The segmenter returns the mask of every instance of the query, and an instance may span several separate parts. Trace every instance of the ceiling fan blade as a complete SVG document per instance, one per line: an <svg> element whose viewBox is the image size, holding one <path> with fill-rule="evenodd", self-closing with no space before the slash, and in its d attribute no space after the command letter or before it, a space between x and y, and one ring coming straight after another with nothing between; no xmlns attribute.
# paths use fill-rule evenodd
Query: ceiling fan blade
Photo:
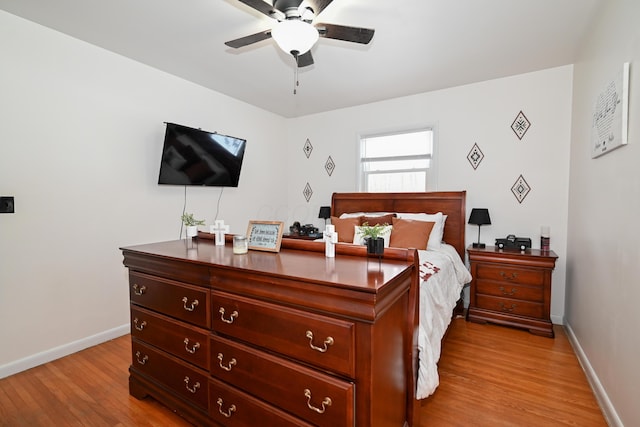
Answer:
<svg viewBox="0 0 640 427"><path fill-rule="evenodd" d="M298 68L305 67L313 64L314 62L311 52L312 51L307 51L307 52L297 57L297 64Z"/></svg>
<svg viewBox="0 0 640 427"><path fill-rule="evenodd" d="M315 16L317 16L334 0L306 0L306 1L312 8L315 14Z"/></svg>
<svg viewBox="0 0 640 427"><path fill-rule="evenodd" d="M318 30L320 37L330 38L340 40L364 44L368 44L371 40L374 34L375 30L373 29L362 28L323 23L319 23L314 25Z"/></svg>
<svg viewBox="0 0 640 427"><path fill-rule="evenodd" d="M232 48L238 48L242 47L264 40L271 38L271 30L267 30L262 32L261 32L250 35L233 40L225 42L225 46L226 45Z"/></svg>
<svg viewBox="0 0 640 427"><path fill-rule="evenodd" d="M280 20L285 18L284 14L280 11L274 8L271 4L266 2L262 0L239 0L239 1L256 10L272 18Z"/></svg>

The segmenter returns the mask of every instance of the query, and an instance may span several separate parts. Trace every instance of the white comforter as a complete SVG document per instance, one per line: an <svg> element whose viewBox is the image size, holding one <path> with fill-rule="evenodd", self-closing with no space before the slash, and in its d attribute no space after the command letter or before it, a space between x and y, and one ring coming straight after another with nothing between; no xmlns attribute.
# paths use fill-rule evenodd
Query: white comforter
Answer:
<svg viewBox="0 0 640 427"><path fill-rule="evenodd" d="M432 250L423 250L419 251L421 277L427 276L427 280L422 280L420 286L420 321L418 338L419 360L419 367L417 389L417 400L427 397L433 393L439 384L439 379L437 367L441 351L441 341L451 320L452 311L461 293L463 286L471 281L471 276L460 257L453 247L442 243L442 248L436 251Z"/></svg>

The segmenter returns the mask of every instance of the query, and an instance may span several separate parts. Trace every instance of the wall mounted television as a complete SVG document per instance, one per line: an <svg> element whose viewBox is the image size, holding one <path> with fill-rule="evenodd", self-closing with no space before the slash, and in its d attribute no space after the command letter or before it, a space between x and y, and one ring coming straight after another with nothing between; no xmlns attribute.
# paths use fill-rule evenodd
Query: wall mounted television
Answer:
<svg viewBox="0 0 640 427"><path fill-rule="evenodd" d="M239 180L246 144L246 140L234 137L206 131L172 123L166 123L166 128L158 184L172 185L238 187Z"/></svg>

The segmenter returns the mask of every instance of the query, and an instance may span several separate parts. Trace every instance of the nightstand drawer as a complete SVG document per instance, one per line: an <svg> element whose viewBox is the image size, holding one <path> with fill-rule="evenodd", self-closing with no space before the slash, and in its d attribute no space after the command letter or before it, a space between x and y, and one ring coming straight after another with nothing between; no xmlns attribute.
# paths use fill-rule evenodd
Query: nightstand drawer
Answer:
<svg viewBox="0 0 640 427"><path fill-rule="evenodd" d="M212 419L225 426L232 427L254 427L259 424L262 427L311 427L311 425L286 413L279 410L253 397L231 387L221 382L211 379L209 383L210 407L210 415Z"/></svg>
<svg viewBox="0 0 640 427"><path fill-rule="evenodd" d="M136 304L181 320L203 327L209 327L208 309L209 305L209 290L207 289L159 278L141 273L130 272L130 298L132 303Z"/></svg>
<svg viewBox="0 0 640 427"><path fill-rule="evenodd" d="M219 333L237 338L241 340L294 358L351 377L355 377L355 323L326 317L264 302L212 290L212 329Z"/></svg>
<svg viewBox="0 0 640 427"><path fill-rule="evenodd" d="M138 341L134 338L132 341L132 364L131 369L141 372L147 377L159 382L171 389L178 395L205 410L208 410L208 377L207 373L194 367L190 366L176 358Z"/></svg>
<svg viewBox="0 0 640 427"><path fill-rule="evenodd" d="M483 294L496 296L506 298L522 300L542 303L544 300L544 294L542 286L525 286L517 283L501 282L477 279L476 282L476 290L477 294Z"/></svg>
<svg viewBox="0 0 640 427"><path fill-rule="evenodd" d="M478 263L476 270L476 278L512 283L535 285L542 285L544 282L544 271L539 269L528 269L520 267L513 267L497 264L488 264Z"/></svg>
<svg viewBox="0 0 640 427"><path fill-rule="evenodd" d="M477 294L476 297L477 307L483 309L491 310L497 312L535 318L542 318L543 314L543 304L519 300Z"/></svg>
<svg viewBox="0 0 640 427"><path fill-rule="evenodd" d="M211 336L211 357L212 363L211 374L215 377L317 425L335 426L350 425L353 420L353 405L355 389L354 384L325 374L290 361L220 337ZM322 403L326 398L329 403Z"/></svg>
<svg viewBox="0 0 640 427"><path fill-rule="evenodd" d="M138 307L131 306L131 335L147 343L157 347L191 363L208 370L209 334L204 330L176 321L172 319Z"/></svg>

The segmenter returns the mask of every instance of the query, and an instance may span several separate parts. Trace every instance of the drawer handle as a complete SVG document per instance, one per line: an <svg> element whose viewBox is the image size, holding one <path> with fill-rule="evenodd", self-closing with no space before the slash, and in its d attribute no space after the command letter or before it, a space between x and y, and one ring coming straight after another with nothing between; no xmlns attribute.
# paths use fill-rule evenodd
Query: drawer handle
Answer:
<svg viewBox="0 0 640 427"><path fill-rule="evenodd" d="M314 336L312 332L312 331L307 330L306 332L306 336L309 340L309 346L314 350L318 351L322 353L326 352L328 350L328 346L330 346L334 344L334 340L331 336L327 337L324 341L324 346L322 347L318 347L313 344L313 340Z"/></svg>
<svg viewBox="0 0 640 427"><path fill-rule="evenodd" d="M231 371L233 366L236 365L237 362L235 358L232 358L227 365L228 366L223 365L223 362L224 356L222 353L218 353L217 357L219 361L219 367L226 371Z"/></svg>
<svg viewBox="0 0 640 427"><path fill-rule="evenodd" d="M200 348L200 344L201 343L197 342L190 348L188 347L189 345L189 339L187 338L184 339L185 349L188 353L193 354Z"/></svg>
<svg viewBox="0 0 640 427"><path fill-rule="evenodd" d="M193 312L196 307L198 306L199 302L196 298L192 303L191 303L189 307L187 305L188 299L187 297L183 297L182 300L184 309L187 311Z"/></svg>
<svg viewBox="0 0 640 427"><path fill-rule="evenodd" d="M141 365L145 365L147 362L149 358L148 355L144 355L141 360L141 357L140 359L141 354L140 351L138 351L135 353L137 362Z"/></svg>
<svg viewBox="0 0 640 427"><path fill-rule="evenodd" d="M503 302L500 302L499 305L501 310L505 312L512 312L517 306L517 304L511 304L511 307L507 307Z"/></svg>
<svg viewBox="0 0 640 427"><path fill-rule="evenodd" d="M224 417L229 418L233 415L231 414L236 411L236 406L232 404L229 408L227 412L224 412L222 408L223 403L224 403L222 398L217 398L217 403L219 407L219 413L224 416Z"/></svg>
<svg viewBox="0 0 640 427"><path fill-rule="evenodd" d="M141 331L146 327L147 323L146 321L141 321L143 322L139 323L139 320L136 316L133 321L135 329L139 331Z"/></svg>
<svg viewBox="0 0 640 427"><path fill-rule="evenodd" d="M140 286L137 284L133 284L132 287L134 291L135 295L136 295L140 296L144 294L147 288L144 285Z"/></svg>
<svg viewBox="0 0 640 427"><path fill-rule="evenodd" d="M326 407L331 406L332 402L331 398L327 397L325 397L321 404L322 408L321 409L313 406L311 403L311 392L309 389L305 389L304 392L305 397L307 397L307 404L308 408L320 414L322 414L326 411Z"/></svg>
<svg viewBox="0 0 640 427"><path fill-rule="evenodd" d="M200 387L200 383L196 381L192 388L189 386L190 380L191 379L187 376L185 376L184 380L186 389L190 392L192 393L196 393L196 392Z"/></svg>
<svg viewBox="0 0 640 427"><path fill-rule="evenodd" d="M507 275L504 271L500 271L499 273L502 278L506 280L513 280L517 279L518 275L518 273L517 272L513 272L509 275Z"/></svg>
<svg viewBox="0 0 640 427"><path fill-rule="evenodd" d="M511 296L515 295L515 294L517 291L517 289L512 287L510 292L505 291L505 288L502 286L500 286L499 289L502 293L502 295Z"/></svg>
<svg viewBox="0 0 640 427"><path fill-rule="evenodd" d="M234 310L231 314L229 319L228 320L224 318L225 312L225 310L222 306L219 310L221 320L225 323L232 324L234 321L239 315L239 313L238 312Z"/></svg>

